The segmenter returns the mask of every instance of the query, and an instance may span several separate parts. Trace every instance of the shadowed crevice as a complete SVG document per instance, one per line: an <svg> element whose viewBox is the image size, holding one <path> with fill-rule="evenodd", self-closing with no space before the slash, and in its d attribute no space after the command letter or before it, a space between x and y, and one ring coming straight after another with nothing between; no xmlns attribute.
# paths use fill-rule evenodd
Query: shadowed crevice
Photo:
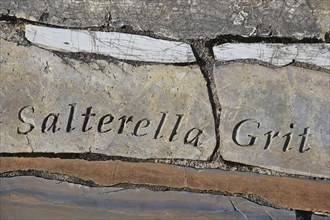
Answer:
<svg viewBox="0 0 330 220"><path fill-rule="evenodd" d="M220 123L221 105L217 93L213 72L213 67L215 62L213 56L212 48L207 47L204 41L200 40L196 40L191 42L192 49L196 59L199 67L205 79L208 92L209 96L209 100L211 105L214 119L216 141L216 145L212 154L210 157L211 161L218 157L218 152L220 145L220 136L219 129Z"/></svg>

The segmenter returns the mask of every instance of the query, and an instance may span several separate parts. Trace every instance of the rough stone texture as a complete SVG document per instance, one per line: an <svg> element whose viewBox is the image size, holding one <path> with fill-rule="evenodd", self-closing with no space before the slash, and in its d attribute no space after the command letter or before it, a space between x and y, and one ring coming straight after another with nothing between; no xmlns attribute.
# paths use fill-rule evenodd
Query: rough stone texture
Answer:
<svg viewBox="0 0 330 220"><path fill-rule="evenodd" d="M151 31L163 36L174 38L212 38L221 34L228 34L250 36L293 36L298 38L315 36L323 38L326 32L330 30L330 11L328 2L323 0L283 0L279 1L247 0L221 0L215 1L211 0L203 1L194 0L190 1L181 1L177 0L161 1L116 0L114 1L100 0L78 1L56 0L49 1L45 0L1 0L0 5L0 14L14 16L34 21L38 21L49 24L70 27L105 26L105 27L124 28L131 27L135 30Z"/></svg>
<svg viewBox="0 0 330 220"><path fill-rule="evenodd" d="M71 59L62 59L50 52L36 47L22 47L1 39L1 105L2 128L1 133L1 152L61 152L65 153L74 152L90 152L116 156L121 156L141 158L184 158L205 160L209 158L215 147L215 137L214 120L205 82L202 74L196 66L183 67L167 65L155 65L135 66L118 62L109 62L102 60L93 60L87 63Z"/></svg>
<svg viewBox="0 0 330 220"><path fill-rule="evenodd" d="M235 210L239 211L243 216L244 214L245 219L251 219L258 220L256 219L265 220L267 219L272 220L284 220L293 219L291 220L297 219L294 212L293 211L289 211L274 209L267 208L262 206L258 206L254 203L243 198L239 197L235 197L231 196L232 197L229 197L235 209ZM328 216L324 215L313 215L311 214L313 220L329 219L329 214ZM281 213L279 216L279 212Z"/></svg>
<svg viewBox="0 0 330 220"><path fill-rule="evenodd" d="M245 219L263 220L268 219L272 220L279 219L290 219L294 220L295 218L295 213L292 211L286 211L282 210L280 216L276 213L280 210L266 208L261 206L257 206L252 202L240 197L235 197L231 196L230 199L233 205L237 211L244 215ZM264 211L259 210L262 208L264 208Z"/></svg>
<svg viewBox="0 0 330 220"><path fill-rule="evenodd" d="M179 42L157 39L141 35L111 32L106 32L82 30L53 28L31 25L26 25L25 30L25 37L31 42L43 48L60 51L69 52L89 52L111 56L118 59L164 63L188 63L195 62L196 60L190 45L182 42Z"/></svg>
<svg viewBox="0 0 330 220"><path fill-rule="evenodd" d="M175 188L182 188L186 186L184 171L184 168L180 167L170 166L163 164L157 164L157 166L151 163L131 163L116 161L116 169L114 175L114 181L118 183L127 183L142 184L146 184L160 186L169 186Z"/></svg>
<svg viewBox="0 0 330 220"><path fill-rule="evenodd" d="M218 190L233 193L241 193L251 195L259 195L271 204L276 204L282 207L299 210L314 211L320 211L329 213L330 201L329 202L330 190L329 182L321 182L282 177L276 177L239 172L230 172L211 170L201 170L197 171L192 169L187 169L187 184L189 188L201 190Z"/></svg>
<svg viewBox="0 0 330 220"><path fill-rule="evenodd" d="M162 164L144 163L134 163L114 161L89 161L74 159L37 158L0 157L0 173L4 173L14 171L45 171L49 173L66 175L105 186L114 186L120 183L139 184L172 188L208 191L212 191L220 193L228 193L260 196L268 205L271 204L285 208L317 212L330 213L330 186L329 181L317 181L302 179L269 176L251 173L233 172L218 170L198 170L194 169Z"/></svg>
<svg viewBox="0 0 330 220"><path fill-rule="evenodd" d="M263 61L271 64L277 66L284 66L289 64L295 61L307 63L322 67L326 69L330 69L330 44L323 43L313 44L286 44L264 43L226 43L228 44L223 44L213 47L214 56L216 60L222 61L226 61L244 59L255 59Z"/></svg>
<svg viewBox="0 0 330 220"><path fill-rule="evenodd" d="M25 24L22 22L14 24L12 24L9 22L0 22L0 38L9 41L14 42L20 45L26 45L30 43L25 39L24 34L25 36Z"/></svg>
<svg viewBox="0 0 330 220"><path fill-rule="evenodd" d="M0 207L1 219L227 219L295 219L295 212L286 210L277 209L261 206L239 197L230 197L219 195L169 191L162 192L143 189L130 189L107 187L90 187L73 184L51 180L46 180L33 177L16 177L12 178L4 178L0 179L0 197L1 205ZM328 219L325 217L320 217L317 219Z"/></svg>
<svg viewBox="0 0 330 220"><path fill-rule="evenodd" d="M330 81L329 73L294 67L287 67L276 69L247 64L235 64L215 67L215 79L219 97L222 108L220 130L220 151L223 159L268 168L289 173L323 177L330 177L330 102L330 95L329 91Z"/></svg>
<svg viewBox="0 0 330 220"><path fill-rule="evenodd" d="M0 169L1 173L16 170L43 170L52 173L58 173L74 177L88 181L92 181L97 184L107 186L113 186L121 183L142 184L174 187L179 188L185 187L184 182L184 168L161 164L143 163L130 163L118 161L88 161L76 159L60 159L52 158L54 159L40 158L36 159L30 158L10 158L0 157Z"/></svg>

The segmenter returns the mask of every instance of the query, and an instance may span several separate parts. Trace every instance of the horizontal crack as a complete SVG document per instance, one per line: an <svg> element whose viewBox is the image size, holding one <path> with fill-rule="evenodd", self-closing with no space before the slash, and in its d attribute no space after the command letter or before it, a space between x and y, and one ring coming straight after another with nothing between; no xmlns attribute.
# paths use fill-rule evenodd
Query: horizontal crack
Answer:
<svg viewBox="0 0 330 220"><path fill-rule="evenodd" d="M300 39L294 37L290 37L268 36L270 37L262 36L246 36L227 34L219 35L214 38L197 38L201 41L205 42L205 45L208 49L220 44L229 43L261 43L259 42L268 43L282 43L286 44L291 43L323 43L327 42L329 33L326 33L326 41L316 37L308 37ZM80 30L100 31L107 32L115 32L131 34L142 35L158 39L168 40L175 41L181 41L192 44L196 39L187 38L185 39L175 39L163 36L155 33L151 31L137 30L133 30L133 28L126 26L123 28L110 28L106 25L98 26L84 27L64 26L60 26L42 22L40 21L33 21L4 14L0 16L0 21L5 21L14 24L22 23L27 24L40 25L48 27L67 29Z"/></svg>
<svg viewBox="0 0 330 220"><path fill-rule="evenodd" d="M289 66L300 67L306 69L317 71L321 71L323 72L330 73L330 69L326 69L322 67L315 65L307 63L296 61L294 60L290 63L283 66L276 66L268 62L263 61L255 59L234 59L236 60L224 61L219 61L215 60L213 64L219 66L223 65L227 65L237 63L255 64L258 65L263 66L274 69L279 69L284 68Z"/></svg>
<svg viewBox="0 0 330 220"><path fill-rule="evenodd" d="M110 27L106 25L98 26L85 27L63 26L55 25L38 21L33 21L21 18L18 18L14 16L6 15L4 15L4 14L0 16L0 21L5 21L11 24L23 24L21 23L43 26L48 27L65 29L80 30L98 31L107 32L114 32L130 34L141 35L150 37L163 40L177 41L180 39L175 39L162 36L152 32L152 31L137 30L133 30L133 28L127 25L120 28L118 28Z"/></svg>
<svg viewBox="0 0 330 220"><path fill-rule="evenodd" d="M116 156L110 156L102 154L92 153L50 153L34 152L32 153L0 153L0 157L14 157L33 158L37 158L41 157L46 158L71 159L78 159L90 161L102 161L117 160L125 162L144 163L157 163L173 165L193 168L198 169L217 169L229 171L248 172L261 174L274 176L287 177L291 177L295 178L315 180L322 181L329 181L330 178L325 178L315 177L293 174L289 174L264 168L258 167L253 166L235 162L227 161L204 161L184 159L175 159L157 158L143 159L126 157Z"/></svg>
<svg viewBox="0 0 330 220"><path fill-rule="evenodd" d="M57 173L53 173L45 171L35 170L31 170L27 171L16 171L8 172L0 174L0 178L11 178L21 176L32 176L50 180L57 180L63 182L77 184L92 187L115 187L127 189L131 189L142 188L147 189L153 191L183 191L187 192L208 194L228 196L235 196L244 198L256 203L260 205L276 208L285 208L280 206L279 206L270 202L262 197L258 195L254 195L238 193L232 193L224 191L214 190L204 190L189 188L190 187L179 188L169 187L161 185L138 184L130 183L121 183L110 185L103 185L97 184L91 180L87 181L82 179L70 176Z"/></svg>
<svg viewBox="0 0 330 220"><path fill-rule="evenodd" d="M220 35L215 38L206 40L206 47L210 48L221 44L230 43L277 43L282 44L297 43L325 43L325 41L321 39L315 37L311 38L306 38L298 39L294 37L247 37L238 35L234 35L227 34L223 35Z"/></svg>

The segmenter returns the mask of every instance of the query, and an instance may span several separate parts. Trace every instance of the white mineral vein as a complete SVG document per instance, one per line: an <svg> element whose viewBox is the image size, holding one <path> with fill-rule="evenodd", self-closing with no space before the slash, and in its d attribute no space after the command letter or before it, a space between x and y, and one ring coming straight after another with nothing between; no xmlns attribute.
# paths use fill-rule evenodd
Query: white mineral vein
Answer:
<svg viewBox="0 0 330 220"><path fill-rule="evenodd" d="M214 56L216 60L222 61L226 61L240 59L255 59L263 61L271 64L277 66L282 66L286 65L290 63L294 60L319 66L330 70L330 44L326 43L303 44L303 43L288 44L268 43L228 43L213 47Z"/></svg>
<svg viewBox="0 0 330 220"><path fill-rule="evenodd" d="M150 37L131 34L112 32L104 32L83 30L63 29L30 25L26 25L25 37L31 42L43 48L48 49L67 52L88 52L112 56L119 59L150 62L171 63L187 63L196 61L190 45L185 43L152 38Z"/></svg>

